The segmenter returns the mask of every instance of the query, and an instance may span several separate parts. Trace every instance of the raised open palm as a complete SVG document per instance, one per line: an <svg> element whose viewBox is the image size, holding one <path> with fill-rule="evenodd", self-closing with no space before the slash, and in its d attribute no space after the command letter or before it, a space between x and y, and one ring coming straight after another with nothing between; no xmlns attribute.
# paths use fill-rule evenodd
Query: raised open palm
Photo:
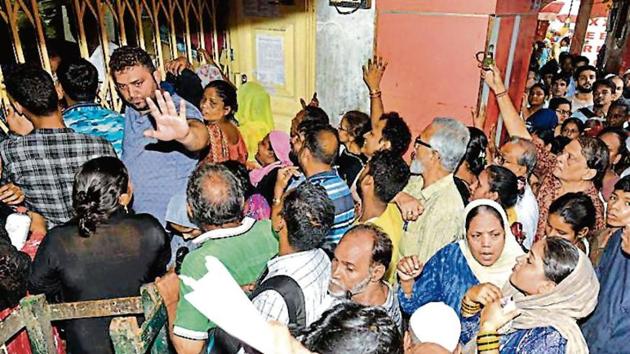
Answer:
<svg viewBox="0 0 630 354"><path fill-rule="evenodd" d="M179 113L177 110L171 96L168 92L163 93L158 90L155 96L156 103L150 98L146 98L151 114L156 122L156 128L145 131L144 134L147 137L151 137L162 141L183 140L190 132L190 128L187 121L186 114L186 102L183 100L180 101Z"/></svg>

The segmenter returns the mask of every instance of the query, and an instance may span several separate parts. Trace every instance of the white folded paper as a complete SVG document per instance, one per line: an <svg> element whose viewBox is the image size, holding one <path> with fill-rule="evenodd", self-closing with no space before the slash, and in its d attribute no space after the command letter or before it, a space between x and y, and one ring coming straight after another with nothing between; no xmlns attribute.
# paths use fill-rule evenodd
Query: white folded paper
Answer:
<svg viewBox="0 0 630 354"><path fill-rule="evenodd" d="M206 262L207 274L199 280L195 280L189 277L180 275L179 277L186 285L191 287L193 291L185 295L186 300L190 302L194 307L223 330L259 351L263 353L273 353L273 338L269 325L254 306L221 262L216 257L206 256Z"/></svg>

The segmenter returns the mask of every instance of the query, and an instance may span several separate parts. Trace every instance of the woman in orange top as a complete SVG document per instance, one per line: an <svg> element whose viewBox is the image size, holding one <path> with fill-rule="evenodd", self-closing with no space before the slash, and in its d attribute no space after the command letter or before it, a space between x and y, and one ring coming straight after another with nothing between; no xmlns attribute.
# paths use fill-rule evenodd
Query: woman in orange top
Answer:
<svg viewBox="0 0 630 354"><path fill-rule="evenodd" d="M206 156L203 162L218 163L230 160L238 161L244 165L247 160L247 149L242 136L236 124L234 114L238 109L236 90L230 83L220 80L211 81L205 88L203 96L200 103L200 107L210 136L208 151Z"/></svg>

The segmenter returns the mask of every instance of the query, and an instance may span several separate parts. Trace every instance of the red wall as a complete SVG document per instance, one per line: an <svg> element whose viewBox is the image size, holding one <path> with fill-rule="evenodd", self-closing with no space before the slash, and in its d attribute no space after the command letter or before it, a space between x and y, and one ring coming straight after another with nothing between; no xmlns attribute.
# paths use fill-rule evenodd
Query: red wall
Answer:
<svg viewBox="0 0 630 354"><path fill-rule="evenodd" d="M530 9L532 0L498 0L464 0L420 1L416 0L386 0L377 2L377 52L390 62L382 83L383 98L386 111L398 111L409 122L414 134L418 134L435 116L448 116L457 118L471 125L470 109L476 107L482 86L474 54L485 49L491 15L496 14L502 17L499 39L496 50L496 59L499 66L505 69L515 14L523 14L511 81L520 83L509 88L513 98L523 92L531 46L536 27L536 15ZM490 103L489 120L496 119L496 111Z"/></svg>

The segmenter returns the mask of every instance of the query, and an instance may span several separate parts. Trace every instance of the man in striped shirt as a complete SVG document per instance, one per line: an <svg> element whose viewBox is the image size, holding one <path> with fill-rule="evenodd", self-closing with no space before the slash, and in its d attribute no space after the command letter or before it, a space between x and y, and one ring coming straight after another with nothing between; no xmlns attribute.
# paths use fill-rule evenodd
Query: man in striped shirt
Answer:
<svg viewBox="0 0 630 354"><path fill-rule="evenodd" d="M300 167L289 167L279 170L274 192L273 209L273 215L280 212L282 204L282 200L287 184L290 191L305 181L324 187L335 208L335 217L333 226L325 239L323 248L331 253L343 235L350 227L354 220L354 205L350 190L344 181L332 167L338 154L339 142L337 131L331 125L314 122L302 122L299 127L299 134L292 142L292 152Z"/></svg>

